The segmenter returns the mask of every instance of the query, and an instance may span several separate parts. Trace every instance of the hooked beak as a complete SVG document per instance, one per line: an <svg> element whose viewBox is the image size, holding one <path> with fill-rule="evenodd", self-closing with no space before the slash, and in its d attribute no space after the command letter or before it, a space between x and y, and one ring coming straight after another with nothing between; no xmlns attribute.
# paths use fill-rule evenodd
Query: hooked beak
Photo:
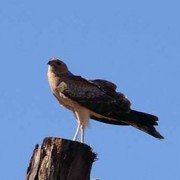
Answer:
<svg viewBox="0 0 180 180"><path fill-rule="evenodd" d="M51 65L52 61L50 61L46 64Z"/></svg>

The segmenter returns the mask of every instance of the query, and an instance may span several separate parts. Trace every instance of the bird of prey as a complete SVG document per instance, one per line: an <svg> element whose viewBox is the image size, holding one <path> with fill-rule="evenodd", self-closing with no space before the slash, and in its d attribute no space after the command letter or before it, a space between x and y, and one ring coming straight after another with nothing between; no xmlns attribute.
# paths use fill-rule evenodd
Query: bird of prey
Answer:
<svg viewBox="0 0 180 180"><path fill-rule="evenodd" d="M69 70L66 64L62 61L56 58L51 58L48 63L48 79L51 90L54 96L56 97L60 104L73 112L77 120L78 125L73 140L77 140L78 135L80 131L80 141L84 144L84 131L89 119L93 119L104 123L118 125L128 125L132 126L149 134L154 137L159 139L163 139L163 136L156 130L154 126L158 125L158 117L153 115L142 112L136 111L131 109L131 104L124 94L116 91L117 86L113 83L106 80L97 79L95 80L87 80L79 76L72 74Z"/></svg>

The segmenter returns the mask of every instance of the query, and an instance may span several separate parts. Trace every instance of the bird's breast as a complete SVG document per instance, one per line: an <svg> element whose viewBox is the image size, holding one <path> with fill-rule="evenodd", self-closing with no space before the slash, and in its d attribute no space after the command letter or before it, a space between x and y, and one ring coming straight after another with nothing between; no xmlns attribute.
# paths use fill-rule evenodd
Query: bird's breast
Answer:
<svg viewBox="0 0 180 180"><path fill-rule="evenodd" d="M49 84L52 92L54 93L59 83L61 82L59 77L55 76L55 74L50 70L49 69L47 75Z"/></svg>
<svg viewBox="0 0 180 180"><path fill-rule="evenodd" d="M74 103L74 102L63 94L61 93L54 93L55 96L58 100L61 105L66 108L70 110L74 111L75 104Z"/></svg>

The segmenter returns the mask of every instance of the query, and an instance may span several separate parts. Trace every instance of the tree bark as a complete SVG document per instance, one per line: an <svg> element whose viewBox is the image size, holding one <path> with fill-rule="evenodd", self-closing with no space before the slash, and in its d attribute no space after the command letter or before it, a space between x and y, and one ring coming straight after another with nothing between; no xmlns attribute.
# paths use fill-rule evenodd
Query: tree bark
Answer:
<svg viewBox="0 0 180 180"><path fill-rule="evenodd" d="M29 166L27 170L26 180L90 180L90 174L92 165L95 160L96 156L96 154L92 152L92 150L90 146L77 142L64 139L56 138L48 137L50 138L45 138L41 146L37 145L36 145L31 158Z"/></svg>

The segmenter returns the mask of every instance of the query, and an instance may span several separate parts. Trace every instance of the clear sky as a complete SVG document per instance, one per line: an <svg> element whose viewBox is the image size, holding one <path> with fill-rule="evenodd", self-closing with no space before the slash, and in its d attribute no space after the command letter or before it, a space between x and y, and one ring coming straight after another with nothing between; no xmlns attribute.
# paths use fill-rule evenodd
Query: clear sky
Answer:
<svg viewBox="0 0 180 180"><path fill-rule="evenodd" d="M99 160L93 164L92 177L102 180L171 180L180 180L180 174L180 74L180 2L175 0L156 0L146 1L142 0L110 1L98 0L84 1L65 1L61 0L47 1L1 0L0 5L0 63L1 67L0 76L0 135L1 139L0 150L0 180L18 180L23 179L35 144L42 142L43 138L50 136L67 138L71 139L76 127L76 122L72 113L60 107L50 91L47 81L47 62L50 57L57 57L65 61L73 73L89 79L101 78L109 80L117 84L118 90L126 94L131 101L134 109L151 113L156 115L160 118L158 130L167 138L161 142L131 127L112 126L93 121L91 121L90 126L86 133L86 141L98 155Z"/></svg>

